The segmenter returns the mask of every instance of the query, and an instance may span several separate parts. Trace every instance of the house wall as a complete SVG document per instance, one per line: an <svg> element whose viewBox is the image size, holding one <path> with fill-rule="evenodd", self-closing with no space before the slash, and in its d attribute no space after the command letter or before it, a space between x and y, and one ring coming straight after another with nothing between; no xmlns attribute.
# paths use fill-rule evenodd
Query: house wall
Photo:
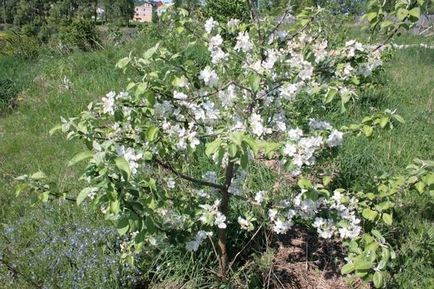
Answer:
<svg viewBox="0 0 434 289"><path fill-rule="evenodd" d="M143 4L143 5L135 7L134 16L134 21L141 22L152 22L152 12L153 8L151 4Z"/></svg>

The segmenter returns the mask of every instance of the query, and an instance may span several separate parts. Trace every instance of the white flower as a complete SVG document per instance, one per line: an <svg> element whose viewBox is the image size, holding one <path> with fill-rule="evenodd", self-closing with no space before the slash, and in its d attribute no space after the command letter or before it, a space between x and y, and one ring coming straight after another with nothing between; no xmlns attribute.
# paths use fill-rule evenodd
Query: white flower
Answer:
<svg viewBox="0 0 434 289"><path fill-rule="evenodd" d="M208 34L211 33L212 29L219 23L215 21L214 20L212 16L211 18L209 18L206 22L204 26L205 28L205 30Z"/></svg>
<svg viewBox="0 0 434 289"><path fill-rule="evenodd" d="M291 129L288 131L288 135L289 139L293 140L294 141L298 141L303 135L303 131L301 129L297 128L295 129Z"/></svg>
<svg viewBox="0 0 434 289"><path fill-rule="evenodd" d="M262 123L262 120L260 115L256 113L252 113L250 117L250 124L252 131L252 133L258 136L260 136L266 132L266 130Z"/></svg>
<svg viewBox="0 0 434 289"><path fill-rule="evenodd" d="M226 108L232 106L236 98L236 89L234 85L232 84L230 85L229 85L227 90L224 90L219 92L219 97L223 106L224 107Z"/></svg>
<svg viewBox="0 0 434 289"><path fill-rule="evenodd" d="M273 227L273 231L278 234L284 234L291 228L292 224L292 222L288 221L283 221L279 219L275 221Z"/></svg>
<svg viewBox="0 0 434 289"><path fill-rule="evenodd" d="M279 91L281 95L281 96L287 100L293 100L298 92L301 86L300 83L285 83L281 88L280 86Z"/></svg>
<svg viewBox="0 0 434 289"><path fill-rule="evenodd" d="M181 92L175 91L174 92L174 98L177 100L184 100L188 98L189 97L185 94Z"/></svg>
<svg viewBox="0 0 434 289"><path fill-rule="evenodd" d="M297 151L297 146L293 144L288 144L290 143L286 144L284 148L283 149L283 153L285 156L289 156L291 157L295 155Z"/></svg>
<svg viewBox="0 0 434 289"><path fill-rule="evenodd" d="M221 229L225 229L227 226L225 222L226 222L226 216L221 213L222 212L217 211L216 217L215 220L215 225L216 225Z"/></svg>
<svg viewBox="0 0 434 289"><path fill-rule="evenodd" d="M335 130L333 130L327 139L326 142L328 146L333 147L339 146L342 144L343 140L343 133L339 131Z"/></svg>
<svg viewBox="0 0 434 289"><path fill-rule="evenodd" d="M319 121L315 119L311 118L309 120L309 125L310 129L317 130L331 130L332 128L332 127L328 122L324 121Z"/></svg>
<svg viewBox="0 0 434 289"><path fill-rule="evenodd" d="M211 37L209 43L209 49L211 50L217 47L220 47L223 42L223 38L218 34L218 35Z"/></svg>
<svg viewBox="0 0 434 289"><path fill-rule="evenodd" d="M341 192L337 190L335 190L333 195L332 198L335 202L339 204L341 202L342 196Z"/></svg>
<svg viewBox="0 0 434 289"><path fill-rule="evenodd" d="M171 189L175 188L176 183L174 179L173 178L169 178L166 183L168 188Z"/></svg>
<svg viewBox="0 0 434 289"><path fill-rule="evenodd" d="M240 20L232 18L232 19L229 20L227 24L228 27L230 28L234 28L238 26L240 22Z"/></svg>
<svg viewBox="0 0 434 289"><path fill-rule="evenodd" d="M176 86L177 86L181 88L187 88L189 86L189 82L187 78L183 75L182 74L181 78L179 78L176 84Z"/></svg>
<svg viewBox="0 0 434 289"><path fill-rule="evenodd" d="M228 57L228 54L224 52L221 48L218 47L211 50L212 63L214 64L218 64L222 62L222 61L226 61Z"/></svg>
<svg viewBox="0 0 434 289"><path fill-rule="evenodd" d="M280 55L278 51L274 49L271 49L267 50L267 60L261 65L266 69L271 70L279 59Z"/></svg>
<svg viewBox="0 0 434 289"><path fill-rule="evenodd" d="M195 239L186 243L186 250L189 251L197 251L199 247L202 243L208 236L212 236L212 232L207 232L200 230L196 235Z"/></svg>
<svg viewBox="0 0 434 289"><path fill-rule="evenodd" d="M248 52L253 49L253 45L250 41L250 38L248 33L246 32L239 32L238 36L237 37L237 42L234 49L237 51L241 51Z"/></svg>
<svg viewBox="0 0 434 289"><path fill-rule="evenodd" d="M238 220L237 220L241 228L241 229L251 231L249 230L253 230L252 229L253 224L248 220L241 217L238 217Z"/></svg>
<svg viewBox="0 0 434 289"><path fill-rule="evenodd" d="M348 238L349 239L353 239L360 235L361 229L361 226L357 226L357 225L351 228L341 228L338 230L340 235L342 239L344 239Z"/></svg>
<svg viewBox="0 0 434 289"><path fill-rule="evenodd" d="M265 196L267 192L265 191L258 191L255 195L254 199L257 204L262 204L262 203L264 200Z"/></svg>
<svg viewBox="0 0 434 289"><path fill-rule="evenodd" d="M319 218L321 217L316 217L314 222L313 225L313 226L317 228L317 231L320 237L326 239L327 239L331 238L336 230L335 226L334 226L332 221L327 219Z"/></svg>
<svg viewBox="0 0 434 289"><path fill-rule="evenodd" d="M269 209L268 214L269 217L271 221L274 221L277 215L278 211L275 209Z"/></svg>
<svg viewBox="0 0 434 289"><path fill-rule="evenodd" d="M203 80L205 83L207 85L211 87L215 85L218 81L219 79L215 71L213 70L208 66L206 68L200 72L200 74L199 79Z"/></svg>
<svg viewBox="0 0 434 289"><path fill-rule="evenodd" d="M306 62L302 70L299 72L298 77L303 80L308 80L312 77L313 73L313 67L310 63Z"/></svg>
<svg viewBox="0 0 434 289"><path fill-rule="evenodd" d="M112 91L105 95L107 96L102 98L103 110L104 113L107 113L111 115L114 115L115 101L116 93Z"/></svg>
<svg viewBox="0 0 434 289"><path fill-rule="evenodd" d="M203 180L208 181L206 182L217 183L217 176L216 172L212 171L209 171L207 172L202 176Z"/></svg>
<svg viewBox="0 0 434 289"><path fill-rule="evenodd" d="M118 155L123 157L128 163L132 174L135 175L137 172L139 166L138 161L144 156L140 153L136 153L134 149L132 148L127 148L127 149L122 145L123 146L118 146L116 149Z"/></svg>

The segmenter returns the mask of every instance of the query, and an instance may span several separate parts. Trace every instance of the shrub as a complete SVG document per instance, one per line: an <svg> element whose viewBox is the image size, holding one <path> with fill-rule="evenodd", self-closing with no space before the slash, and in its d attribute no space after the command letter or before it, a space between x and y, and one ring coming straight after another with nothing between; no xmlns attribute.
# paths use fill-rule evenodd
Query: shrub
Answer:
<svg viewBox="0 0 434 289"><path fill-rule="evenodd" d="M16 106L16 99L19 92L13 81L9 79L0 79L0 112L7 110Z"/></svg>
<svg viewBox="0 0 434 289"><path fill-rule="evenodd" d="M75 50L89 51L100 48L100 41L98 32L95 25L91 20L79 18L74 18L71 23L64 23L59 29L58 34L53 36L55 42L58 42L58 44L65 52L69 52Z"/></svg>
<svg viewBox="0 0 434 289"><path fill-rule="evenodd" d="M35 37L26 35L15 31L8 31L0 40L0 54L2 54L14 57L26 59L34 59L39 55L40 45L39 41Z"/></svg>
<svg viewBox="0 0 434 289"><path fill-rule="evenodd" d="M226 22L232 18L241 20L247 23L250 17L248 4L246 0L212 0L206 2L206 5L202 8L204 15L208 18L212 17L220 22Z"/></svg>

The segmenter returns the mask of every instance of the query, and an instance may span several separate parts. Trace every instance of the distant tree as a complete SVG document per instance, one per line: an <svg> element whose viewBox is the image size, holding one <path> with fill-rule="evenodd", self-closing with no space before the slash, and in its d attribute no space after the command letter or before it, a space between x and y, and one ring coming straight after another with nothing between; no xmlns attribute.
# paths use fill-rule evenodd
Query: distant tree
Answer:
<svg viewBox="0 0 434 289"><path fill-rule="evenodd" d="M212 17L217 20L222 22L226 22L232 18L236 18L242 20L246 22L249 20L249 8L247 0L207 0L203 8L204 14L208 17Z"/></svg>

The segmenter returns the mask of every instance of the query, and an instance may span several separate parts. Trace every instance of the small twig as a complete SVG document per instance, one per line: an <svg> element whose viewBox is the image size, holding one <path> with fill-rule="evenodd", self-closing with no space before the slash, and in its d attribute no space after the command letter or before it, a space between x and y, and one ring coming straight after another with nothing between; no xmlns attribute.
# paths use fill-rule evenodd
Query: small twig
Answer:
<svg viewBox="0 0 434 289"><path fill-rule="evenodd" d="M243 247L235 256L231 262L230 262L229 266L229 270L231 269L234 263L238 257L247 247L253 240L262 228L263 226L262 224L256 231L250 239Z"/></svg>
<svg viewBox="0 0 434 289"><path fill-rule="evenodd" d="M273 269L273 274L276 279L280 285L282 289L285 289L285 286L284 285L278 277L274 271Z"/></svg>
<svg viewBox="0 0 434 289"><path fill-rule="evenodd" d="M219 266L221 266L221 259L217 251L214 243L211 237L212 236L208 236L208 238L211 244L215 255L219 263Z"/></svg>
<svg viewBox="0 0 434 289"><path fill-rule="evenodd" d="M165 163L160 160L156 159L156 163L162 167L170 171L176 175L177 176L181 178L199 185L211 187L221 190L223 190L225 187L221 185L210 182L197 179L196 179L192 177L181 173L176 170L170 165Z"/></svg>

